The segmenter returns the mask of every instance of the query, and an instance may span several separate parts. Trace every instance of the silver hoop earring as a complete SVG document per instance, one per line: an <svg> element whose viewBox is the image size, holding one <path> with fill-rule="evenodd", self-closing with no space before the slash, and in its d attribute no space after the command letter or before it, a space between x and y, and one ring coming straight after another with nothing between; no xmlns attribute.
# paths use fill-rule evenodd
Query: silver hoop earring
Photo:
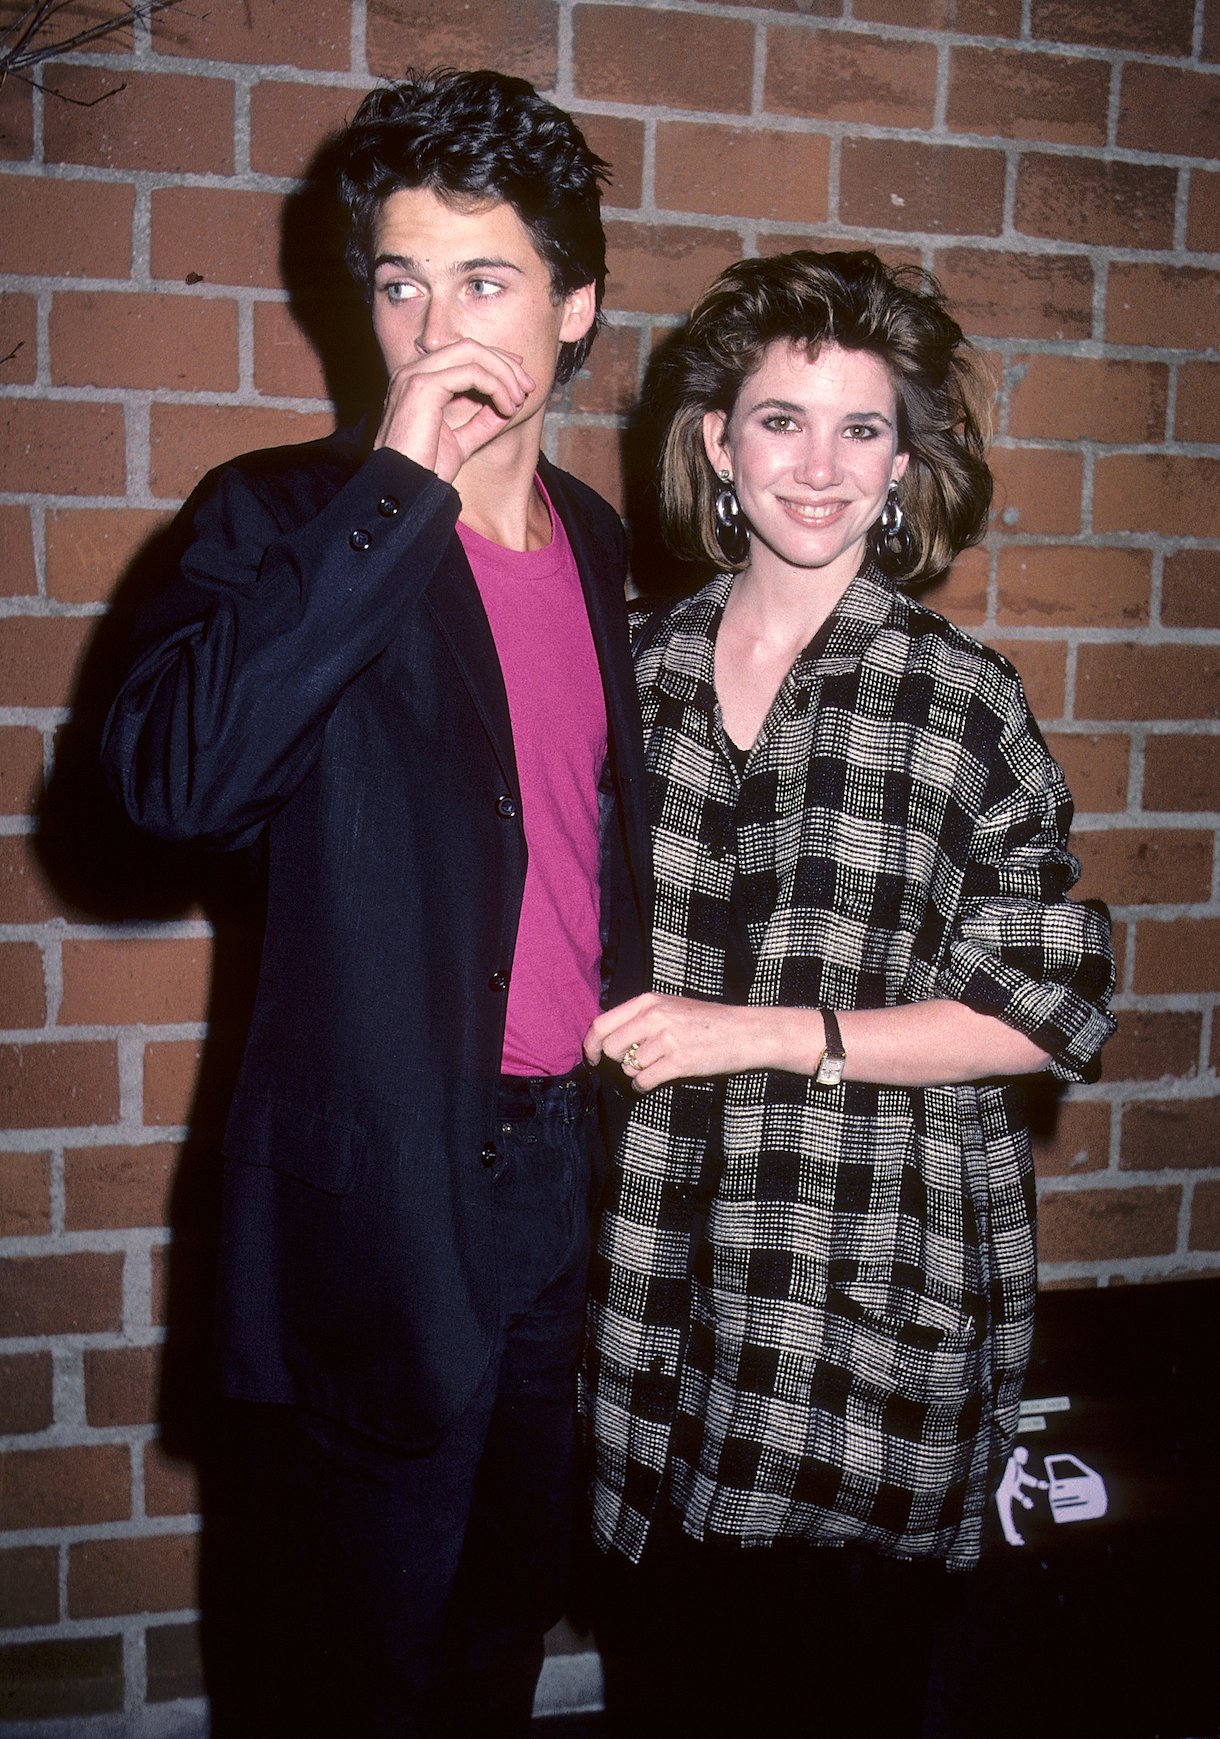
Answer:
<svg viewBox="0 0 1220 1739"><path fill-rule="evenodd" d="M720 472L720 486L717 491L714 504L714 533L717 544L726 562L733 567L740 566L748 557L750 545L750 530L743 514L731 479L727 470Z"/></svg>
<svg viewBox="0 0 1220 1739"><path fill-rule="evenodd" d="M899 572L909 564L913 547L913 540L899 499L897 482L891 482L881 514L874 528L873 551L886 567L892 567Z"/></svg>

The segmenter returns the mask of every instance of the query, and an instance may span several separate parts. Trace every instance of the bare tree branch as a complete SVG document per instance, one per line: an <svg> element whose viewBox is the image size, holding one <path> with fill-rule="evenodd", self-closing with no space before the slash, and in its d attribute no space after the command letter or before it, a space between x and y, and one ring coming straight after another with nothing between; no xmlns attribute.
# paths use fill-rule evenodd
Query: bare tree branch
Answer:
<svg viewBox="0 0 1220 1739"><path fill-rule="evenodd" d="M78 4L80 0L34 0L0 34L0 89L10 74L32 84L36 82L27 76L28 69L45 61L79 49L129 24L178 5L181 0L123 0L120 8L113 16L85 26L64 38L48 41L47 32L51 21L60 13ZM80 106L90 106L115 92L111 91L87 102L64 97ZM39 86L51 94L62 95L44 86Z"/></svg>

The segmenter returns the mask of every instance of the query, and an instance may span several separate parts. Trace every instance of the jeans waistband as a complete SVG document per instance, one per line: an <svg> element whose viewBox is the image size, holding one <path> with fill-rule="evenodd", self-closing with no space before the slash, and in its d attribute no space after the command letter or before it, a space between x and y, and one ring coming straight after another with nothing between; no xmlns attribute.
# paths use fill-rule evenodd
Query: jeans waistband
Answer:
<svg viewBox="0 0 1220 1739"><path fill-rule="evenodd" d="M507 1122L542 1116L558 1116L570 1123L593 1109L596 1094L595 1077L587 1065L582 1061L561 1075L545 1076L500 1075L496 1094L495 1113L497 1120Z"/></svg>

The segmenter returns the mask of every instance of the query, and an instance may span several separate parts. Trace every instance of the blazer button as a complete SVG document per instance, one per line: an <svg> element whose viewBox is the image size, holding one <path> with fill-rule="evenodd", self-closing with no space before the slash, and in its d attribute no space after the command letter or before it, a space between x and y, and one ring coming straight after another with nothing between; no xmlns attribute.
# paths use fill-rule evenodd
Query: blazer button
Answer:
<svg viewBox="0 0 1220 1739"><path fill-rule="evenodd" d="M394 496L386 495L379 499L377 506L377 511L382 517L389 518L395 517L400 512L400 503Z"/></svg>
<svg viewBox="0 0 1220 1739"><path fill-rule="evenodd" d="M496 992L503 992L507 990L509 985L509 977L508 973L498 970L491 975L488 981L489 988Z"/></svg>
<svg viewBox="0 0 1220 1739"><path fill-rule="evenodd" d="M506 819L514 819L517 813L515 802L509 794L501 794L496 801L496 810L499 816Z"/></svg>
<svg viewBox="0 0 1220 1739"><path fill-rule="evenodd" d="M366 529L358 528L350 532L348 541L351 548L358 552L366 552L372 545L372 537Z"/></svg>
<svg viewBox="0 0 1220 1739"><path fill-rule="evenodd" d="M483 1145L480 1156L482 1165L486 1168L490 1168L495 1162L498 1156L495 1144L490 1141Z"/></svg>

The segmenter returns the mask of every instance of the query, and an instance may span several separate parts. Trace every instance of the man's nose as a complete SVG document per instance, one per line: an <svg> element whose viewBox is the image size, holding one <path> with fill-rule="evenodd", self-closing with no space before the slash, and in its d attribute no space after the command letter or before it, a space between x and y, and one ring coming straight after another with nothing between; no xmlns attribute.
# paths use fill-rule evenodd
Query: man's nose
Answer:
<svg viewBox="0 0 1220 1739"><path fill-rule="evenodd" d="M452 312L441 298L430 297L427 303L422 323L415 341L418 351L425 355L455 341L460 335L456 328Z"/></svg>

